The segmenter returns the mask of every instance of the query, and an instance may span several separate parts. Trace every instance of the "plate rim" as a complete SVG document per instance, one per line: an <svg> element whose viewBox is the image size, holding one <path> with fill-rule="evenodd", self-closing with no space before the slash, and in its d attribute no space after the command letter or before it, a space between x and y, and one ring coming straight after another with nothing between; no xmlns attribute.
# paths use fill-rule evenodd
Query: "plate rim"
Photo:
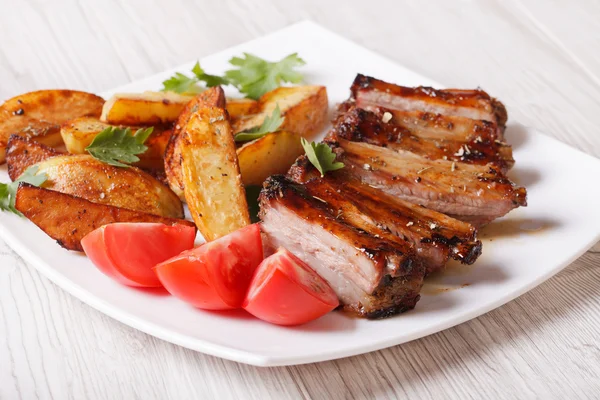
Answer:
<svg viewBox="0 0 600 400"><path fill-rule="evenodd" d="M487 313L511 301L536 287L565 268L588 251L600 238L600 228L593 238L578 251L571 254L562 262L530 282L499 297L485 307L468 311L456 318L448 319L407 336L387 339L381 342L365 345L360 344L342 349L322 352L318 355L303 359L296 356L286 356L266 355L219 344L200 338L193 338L173 331L106 303L101 297L94 295L51 267L44 260L42 256L28 249L25 244L12 235L5 224L0 224L0 236L12 250L44 276L59 287L89 306L118 321L151 336L182 347L220 358L261 367L297 365L320 362L348 357L379 350L416 340L458 325ZM304 20L243 43L239 43L206 56L214 56L261 39L265 37L301 27L323 31L334 38L351 44L392 64L413 71L401 64L352 41L310 20ZM519 124L527 129L529 135L540 135L591 159L600 164L599 159L565 143L534 128ZM171 71L178 71L190 61L175 67L138 80L132 81L121 86L148 81ZM118 87L102 92L107 93L120 89Z"/></svg>

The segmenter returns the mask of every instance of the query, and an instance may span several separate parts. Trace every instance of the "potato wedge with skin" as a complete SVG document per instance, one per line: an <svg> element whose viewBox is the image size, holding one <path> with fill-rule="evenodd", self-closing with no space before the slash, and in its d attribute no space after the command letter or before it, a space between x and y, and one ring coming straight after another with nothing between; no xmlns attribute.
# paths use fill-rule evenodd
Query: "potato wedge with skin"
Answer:
<svg viewBox="0 0 600 400"><path fill-rule="evenodd" d="M136 166L142 169L150 171L164 171L164 155L169 141L173 131L172 129L156 128L144 144L149 148L143 153L138 155L140 161L134 164Z"/></svg>
<svg viewBox="0 0 600 400"><path fill-rule="evenodd" d="M101 121L113 125L136 126L150 126L168 123L175 121L187 104L193 97L172 92L146 92L142 93L124 93L116 94L106 101L102 110Z"/></svg>
<svg viewBox="0 0 600 400"><path fill-rule="evenodd" d="M241 118L234 122L233 129L236 133L260 127L267 116L271 115L278 104L285 121L279 129L284 130L309 138L321 131L327 122L328 106L327 92L325 86L297 86L295 87L280 87L260 97L257 114Z"/></svg>
<svg viewBox="0 0 600 400"><path fill-rule="evenodd" d="M103 122L95 118L87 117L82 117L68 121L61 126L61 136L68 152L74 154L87 154L86 149L96 136L103 130L115 126ZM140 161L134 164L143 169L155 171L160 171L164 170L164 163L163 159L166 147L172 132L170 129L163 126L153 127L153 132L144 144L149 148L143 153L138 155ZM130 127L132 134L139 130L146 127Z"/></svg>
<svg viewBox="0 0 600 400"><path fill-rule="evenodd" d="M85 154L86 152L85 148L90 144L98 133L105 129L112 127L112 125L102 122L97 118L89 117L80 117L65 122L61 126L61 135L67 151L73 154Z"/></svg>
<svg viewBox="0 0 600 400"><path fill-rule="evenodd" d="M8 142L6 154L7 167L9 178L13 181L20 177L25 170L32 165L52 157L65 154L54 149L32 140L16 135L12 135Z"/></svg>
<svg viewBox="0 0 600 400"><path fill-rule="evenodd" d="M231 122L237 120L241 118L247 117L259 112L260 108L259 102L255 100L251 99L243 98L226 98L226 108L229 114Z"/></svg>
<svg viewBox="0 0 600 400"><path fill-rule="evenodd" d="M225 108L226 102L223 90L219 86L209 89L195 97L185 107L174 126L173 131L164 153L164 167L166 176L170 187L179 197L183 201L185 201L185 196L183 191L184 187L181 169L181 152L180 139L181 133L190 119L200 108L207 107L214 107Z"/></svg>
<svg viewBox="0 0 600 400"><path fill-rule="evenodd" d="M135 167L123 168L111 166L93 158L89 155L59 155L35 164L38 168L37 174L45 173L48 178L41 187L84 198L95 203L111 205L116 207L139 211L161 216L175 218L184 218L183 209L181 201L171 190L149 174Z"/></svg>
<svg viewBox="0 0 600 400"><path fill-rule="evenodd" d="M244 185L257 185L261 186L267 177L276 174L285 174L298 156L302 155L304 152L299 135L285 131L281 131L272 133L250 142L245 143L242 147L238 148L237 152L242 179Z"/></svg>
<svg viewBox="0 0 600 400"><path fill-rule="evenodd" d="M186 201L197 227L207 241L211 241L250 224L250 219L238 163L233 135L226 110L215 107L199 108L192 116L181 133L180 139L181 153L181 167Z"/></svg>
<svg viewBox="0 0 600 400"><path fill-rule="evenodd" d="M60 124L70 119L81 116L99 116L104 102L102 98L90 93L68 90L43 90L23 94L10 99L0 106L0 164L5 163L5 149L10 136L14 134L32 139L49 146L56 146L62 143L60 135Z"/></svg>
<svg viewBox="0 0 600 400"><path fill-rule="evenodd" d="M176 122L188 103L197 96L172 92L147 92L140 93L124 93L116 94L105 103L102 112L101 121L115 125L152 125ZM243 98L227 98L227 109L232 119L236 119L259 112L259 103L255 100Z"/></svg>
<svg viewBox="0 0 600 400"><path fill-rule="evenodd" d="M168 225L181 224L188 226L195 226L192 222L181 219L168 218L142 212L125 209L103 204L99 204L71 195L33 186L22 182L17 191L14 207L63 247L69 250L83 251L80 241L85 235L104 225L119 222L144 222L163 223Z"/></svg>

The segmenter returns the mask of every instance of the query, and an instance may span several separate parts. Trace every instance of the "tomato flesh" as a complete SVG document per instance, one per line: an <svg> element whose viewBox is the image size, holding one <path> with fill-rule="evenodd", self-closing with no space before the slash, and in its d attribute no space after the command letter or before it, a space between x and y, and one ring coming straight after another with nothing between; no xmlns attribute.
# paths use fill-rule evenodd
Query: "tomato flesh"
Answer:
<svg viewBox="0 0 600 400"><path fill-rule="evenodd" d="M153 269L155 265L193 247L196 232L194 228L186 225L167 225L159 223L113 223L96 229L84 237L81 242L84 252L99 270L123 284L140 287L162 287Z"/></svg>
<svg viewBox="0 0 600 400"><path fill-rule="evenodd" d="M208 278L206 269L202 263L194 261L194 250L184 252L178 256L158 265L155 270L157 275L164 286L172 295L198 308L208 310L225 310L235 308L226 304L212 287L211 282Z"/></svg>
<svg viewBox="0 0 600 400"><path fill-rule="evenodd" d="M254 272L263 258L262 240L259 226L255 224L246 227L168 260L156 266L156 274L166 289L175 296L199 308L214 310L237 308L241 307L243 301Z"/></svg>
<svg viewBox="0 0 600 400"><path fill-rule="evenodd" d="M280 248L277 252L264 260L257 269L243 304L243 308L255 316L270 323L281 325L299 325L316 319L336 308L339 304L338 298L326 281L307 265L287 250Z"/></svg>

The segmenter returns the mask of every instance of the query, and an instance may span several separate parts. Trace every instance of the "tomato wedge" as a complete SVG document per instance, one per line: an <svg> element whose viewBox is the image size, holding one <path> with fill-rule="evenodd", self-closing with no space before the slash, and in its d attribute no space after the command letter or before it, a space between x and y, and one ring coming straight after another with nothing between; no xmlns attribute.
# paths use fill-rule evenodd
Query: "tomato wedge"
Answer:
<svg viewBox="0 0 600 400"><path fill-rule="evenodd" d="M264 260L256 271L242 307L255 316L270 323L281 325L299 325L316 319L336 308L339 304L338 298L327 282L306 264L284 248L280 248L277 252Z"/></svg>
<svg viewBox="0 0 600 400"><path fill-rule="evenodd" d="M264 257L260 229L257 224L253 224L211 242L204 244L197 248L185 252L156 266L155 271L159 279L167 290L173 295L201 309L218 310L237 308L241 307L243 301L254 272Z"/></svg>
<svg viewBox="0 0 600 400"><path fill-rule="evenodd" d="M113 223L101 227L86 235L81 241L84 251L97 268L107 275L126 285L141 287L162 287L153 269L157 263L164 261L185 250L193 248L196 232L194 228L186 225L167 225L160 223Z"/></svg>

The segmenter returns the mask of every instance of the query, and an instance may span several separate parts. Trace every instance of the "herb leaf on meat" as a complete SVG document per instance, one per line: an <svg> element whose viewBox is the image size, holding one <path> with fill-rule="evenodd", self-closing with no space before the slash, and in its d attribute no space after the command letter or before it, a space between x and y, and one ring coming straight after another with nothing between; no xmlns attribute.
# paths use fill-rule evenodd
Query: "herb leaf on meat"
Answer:
<svg viewBox="0 0 600 400"><path fill-rule="evenodd" d="M307 157L312 164L318 169L322 176L329 171L334 171L343 168L344 164L341 162L335 161L336 155L327 144L321 143L309 142L305 139L301 137L301 142Z"/></svg>

